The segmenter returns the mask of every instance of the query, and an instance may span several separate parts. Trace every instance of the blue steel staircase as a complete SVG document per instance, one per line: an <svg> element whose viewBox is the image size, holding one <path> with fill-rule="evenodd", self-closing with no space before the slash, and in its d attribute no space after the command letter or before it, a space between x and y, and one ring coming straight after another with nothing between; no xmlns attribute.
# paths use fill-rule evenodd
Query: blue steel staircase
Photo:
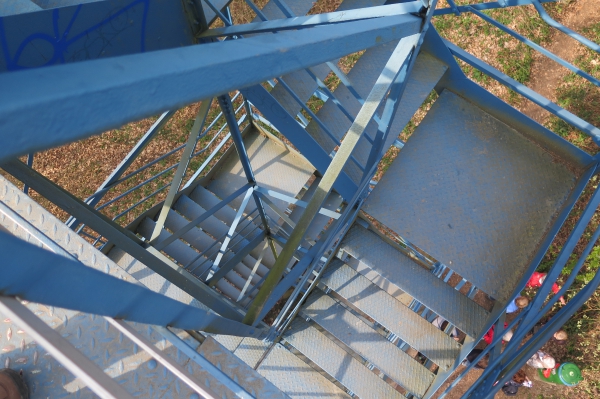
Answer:
<svg viewBox="0 0 600 399"><path fill-rule="evenodd" d="M303 18L314 5L312 0L270 0L257 14L255 22L221 43L207 26L220 17L226 29L234 29L225 1L202 1L184 6L166 5L171 19L186 28L160 40L167 28L158 26L150 50L175 51L195 46L198 52L240 42L259 50L273 45L274 53L249 55L239 63L263 56L274 70L265 84L250 71L242 85L209 89L201 99L217 97L226 121L233 144L201 178L199 169L185 185L181 173L164 201L150 208L124 228L100 214L97 199L84 203L14 159L26 150L1 158L3 169L71 214L69 228L4 178L0 178L0 226L9 233L115 279L98 284L98 292L79 300L50 286L46 297L35 296L35 286L13 293L11 285L1 288L22 299L43 298L42 304L0 297L2 311L26 314L22 304L44 322L23 328L5 315L0 363L23 370L34 397L151 397L428 398L433 396L493 324L501 331L506 307L536 268L596 168L598 161L487 92L466 77L453 56L470 62L527 97L530 92L442 39L430 25L436 2L421 1L382 6L386 1L343 0L335 15L326 14L319 23ZM518 343L490 356L490 367L468 394L476 398L493 396L494 382L512 377L510 371L555 327L551 324L519 352ZM176 80L182 99L155 86L148 102L140 100L139 118L189 103L197 82ZM338 60L293 47L298 40L331 41L335 57L365 49L347 75L338 69ZM140 302L133 293L120 308L98 307L92 296L132 290L134 286L158 304L156 309L139 309ZM23 0L0 9L8 25L33 12L36 19L55 6L53 2ZM365 38L380 29L377 17L391 26L360 49L336 36L332 26L356 26ZM207 115L200 110L189 139L174 176L187 168ZM521 339L543 304L548 287L514 323L516 341ZM406 144L398 136L427 99L435 101ZM392 145L401 150L379 182L371 181L380 160ZM576 243L600 200L596 194L572 234ZM244 116L239 120L227 92L235 87L243 97ZM99 234L92 245L73 231L80 222ZM198 311L209 322L201 328L190 328L185 315ZM39 333L49 326L62 335L38 347ZM555 317L558 324L585 298L586 290ZM88 10L119 10L124 0L92 4ZM580 119L535 99L577 126L585 126ZM77 349L94 364L72 367ZM108 52L113 56L137 52L120 43ZM332 92L323 82L331 72L341 82ZM57 133L56 140L30 146L27 151L68 141ZM113 187L132 161L124 159L123 167L108 186ZM146 17L132 11L131 24L146 24ZM314 97L324 102L315 113L306 104ZM452 3L439 13L470 11ZM37 54L22 56L35 67L42 65ZM74 346L64 358L58 343L65 341ZM439 316L449 322L443 331L431 323ZM158 326L151 321L168 314L174 319ZM169 297L183 306L171 316ZM558 266L548 277L550 285L563 267ZM152 1L139 1L125 7L149 6ZM222 51L226 57L238 55L234 47ZM133 90L138 81L120 82ZM6 58L1 70L10 70L12 64ZM56 4L69 7L79 2L64 1ZM287 36L290 23L298 37ZM597 127L585 131L597 138ZM127 68L117 63L107 70ZM132 286L116 285L119 278Z"/></svg>

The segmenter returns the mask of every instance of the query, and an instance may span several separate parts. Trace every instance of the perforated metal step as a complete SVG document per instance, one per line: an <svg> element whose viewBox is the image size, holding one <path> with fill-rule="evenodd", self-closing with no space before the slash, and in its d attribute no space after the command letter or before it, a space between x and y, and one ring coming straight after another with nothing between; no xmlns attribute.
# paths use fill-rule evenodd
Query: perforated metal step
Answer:
<svg viewBox="0 0 600 399"><path fill-rule="evenodd" d="M478 336L487 318L488 314L485 310L406 256L385 242L374 233L367 230L360 225L354 224L344 238L341 248L360 262L362 266L373 271L383 278L384 282L378 281L378 285L390 284L407 293L472 337Z"/></svg>
<svg viewBox="0 0 600 399"><path fill-rule="evenodd" d="M507 301L575 185L577 176L569 164L576 164L575 159L562 159L560 155L547 153L541 145L534 142L535 137L526 137L488 114L472 103L448 91L444 91L440 96L401 152L367 200L363 209L388 227L429 253L494 298L503 302ZM562 146L572 146L565 141Z"/></svg>
<svg viewBox="0 0 600 399"><path fill-rule="evenodd" d="M379 334L332 298L320 292L312 292L301 311L302 315L310 318L322 328L346 345L406 389L420 397L424 394L434 378L433 373L403 351Z"/></svg>
<svg viewBox="0 0 600 399"><path fill-rule="evenodd" d="M258 368L257 371L281 390L294 399L311 399L315 398L350 399L350 396L343 391L318 372L296 356L286 349L280 344L276 344L265 359Z"/></svg>
<svg viewBox="0 0 600 399"><path fill-rule="evenodd" d="M310 324L297 318L292 323L289 331L285 333L284 339L291 345L348 389L360 397L365 398L403 398L402 394L370 370L363 364Z"/></svg>
<svg viewBox="0 0 600 399"><path fill-rule="evenodd" d="M337 260L331 263L321 280L321 282L356 308L396 335L405 342L422 353L439 366L443 370L448 370L452 365L459 354L461 345L405 305L382 290L365 277L341 261Z"/></svg>

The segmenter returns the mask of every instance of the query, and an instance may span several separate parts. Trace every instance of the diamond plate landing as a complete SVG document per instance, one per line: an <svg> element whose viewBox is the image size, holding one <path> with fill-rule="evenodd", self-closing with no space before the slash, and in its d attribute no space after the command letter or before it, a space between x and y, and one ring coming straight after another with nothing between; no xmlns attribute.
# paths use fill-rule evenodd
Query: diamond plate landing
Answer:
<svg viewBox="0 0 600 399"><path fill-rule="evenodd" d="M368 199L363 209L390 228L423 249L498 300L506 301L518 282L574 186L577 176L559 160L516 131L455 94L444 91Z"/></svg>

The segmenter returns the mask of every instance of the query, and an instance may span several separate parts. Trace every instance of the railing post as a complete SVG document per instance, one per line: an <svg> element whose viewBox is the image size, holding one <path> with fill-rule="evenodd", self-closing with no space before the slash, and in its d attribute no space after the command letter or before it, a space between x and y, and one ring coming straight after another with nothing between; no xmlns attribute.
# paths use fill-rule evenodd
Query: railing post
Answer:
<svg viewBox="0 0 600 399"><path fill-rule="evenodd" d="M150 239L151 244L158 238L166 220L168 213L171 208L172 204L182 182L190 160L205 122L212 103L212 98L203 101L196 117L178 166L173 178L169 191L165 200Z"/></svg>
<svg viewBox="0 0 600 399"><path fill-rule="evenodd" d="M231 100L228 94L217 97L220 106L225 117L238 155L248 182L254 186L256 185L256 180L252 168L234 112ZM270 247L275 259L278 257L272 238L265 210L261 199L256 192L253 191L252 195L257 207Z"/></svg>

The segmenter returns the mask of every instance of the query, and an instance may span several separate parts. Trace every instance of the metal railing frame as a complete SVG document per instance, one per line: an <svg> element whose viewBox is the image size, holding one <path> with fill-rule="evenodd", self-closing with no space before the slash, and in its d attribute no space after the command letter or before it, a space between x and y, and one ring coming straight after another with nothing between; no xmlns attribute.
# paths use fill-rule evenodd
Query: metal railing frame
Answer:
<svg viewBox="0 0 600 399"><path fill-rule="evenodd" d="M597 188L594 194L563 247L543 284L528 307L519 313L516 318L509 323L506 329L514 332L511 340L501 353L504 324L504 313L500 314L496 322L496 331L495 338L471 364L463 370L451 384L442 392L440 399L446 396L481 359L489 353L490 357L489 366L479 378L466 392L463 397L476 398L491 398L526 362L583 304L600 285L600 273L596 273L595 277L567 302L548 323L522 345L523 339L542 318L551 311L559 297L563 296L572 285L591 251L600 236L600 228L596 229L569 276L557 294L547 301L548 294L570 257L596 209L600 202L600 192ZM457 6L451 0L449 9L436 10L436 15L443 15L453 12L457 15L464 12L470 12L576 74L582 77L594 85L600 86L600 80L564 60L485 14L482 10L521 5L534 5L542 20L596 52L600 47L558 23L550 18L538 0L513 0L504 2ZM583 120L494 68L485 63L448 41L444 41L451 53L468 64L535 103L589 136L598 144L600 143L600 129ZM594 171L589 177L598 172Z"/></svg>

